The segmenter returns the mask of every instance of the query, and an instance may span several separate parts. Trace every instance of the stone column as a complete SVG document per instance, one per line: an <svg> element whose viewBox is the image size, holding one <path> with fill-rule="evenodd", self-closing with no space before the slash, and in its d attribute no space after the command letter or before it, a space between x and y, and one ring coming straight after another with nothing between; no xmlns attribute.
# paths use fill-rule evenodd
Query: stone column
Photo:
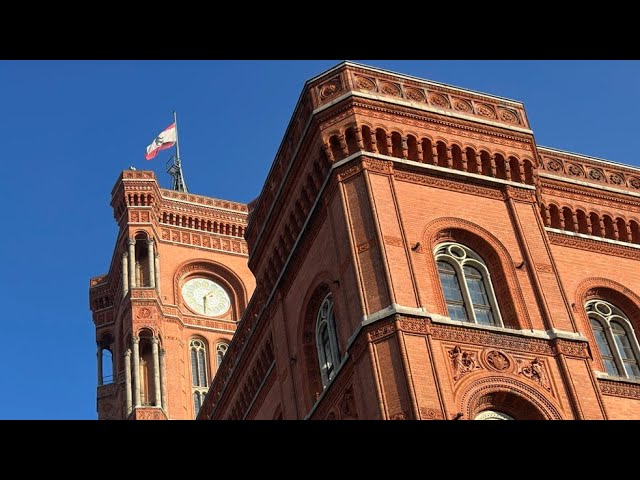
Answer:
<svg viewBox="0 0 640 480"><path fill-rule="evenodd" d="M99 343L97 346L97 358L98 380L98 386L102 386L103 384L103 374L102 353L102 347Z"/></svg>
<svg viewBox="0 0 640 480"><path fill-rule="evenodd" d="M153 359L154 381L155 406L161 407L161 396L160 373L159 360L158 341L158 337L152 337L152 353Z"/></svg>
<svg viewBox="0 0 640 480"><path fill-rule="evenodd" d="M466 151L467 150L461 149L461 157L460 155L462 171L467 172L468 172L468 161Z"/></svg>
<svg viewBox="0 0 640 480"><path fill-rule="evenodd" d="M377 139L375 130L371 130L370 133L371 142L372 152L374 153L378 153L377 143Z"/></svg>
<svg viewBox="0 0 640 480"><path fill-rule="evenodd" d="M505 158L504 160L505 174L505 179L509 181L512 181L511 169L510 164L508 158Z"/></svg>
<svg viewBox="0 0 640 480"><path fill-rule="evenodd" d="M162 406L167 414L168 416L168 407L166 387L166 374L165 353L165 349L160 349L160 384L161 394Z"/></svg>
<svg viewBox="0 0 640 480"><path fill-rule="evenodd" d="M625 225L626 235L629 243L632 243L632 233L631 226L629 222L625 222Z"/></svg>
<svg viewBox="0 0 640 480"><path fill-rule="evenodd" d="M422 146L422 141L418 139L416 139L416 145L417 157L416 161L423 162L421 163L426 163L426 159L424 158L424 154Z"/></svg>
<svg viewBox="0 0 640 480"><path fill-rule="evenodd" d="M137 286L136 281L135 255L135 245L136 241L134 238L130 238L127 240L129 252L128 255L130 288L134 288Z"/></svg>
<svg viewBox="0 0 640 480"><path fill-rule="evenodd" d="M451 147L447 147L446 150L446 155L447 167L449 168L453 168L453 162L452 149Z"/></svg>
<svg viewBox="0 0 640 480"><path fill-rule="evenodd" d="M356 142L359 149L360 150L365 150L360 128L356 125L355 127L354 125L354 130Z"/></svg>
<svg viewBox="0 0 640 480"><path fill-rule="evenodd" d="M122 263L122 279L123 297L126 296L129 290L129 273L128 260L128 256L127 252L123 252Z"/></svg>
<svg viewBox="0 0 640 480"><path fill-rule="evenodd" d="M518 170L521 181L521 183L526 184L526 178L524 166L524 162L522 160L518 160Z"/></svg>
<svg viewBox="0 0 640 480"><path fill-rule="evenodd" d="M140 338L134 335L133 339L133 384L135 407L141 406L140 389L140 373L139 344Z"/></svg>
<svg viewBox="0 0 640 480"><path fill-rule="evenodd" d="M432 152L433 158L432 156L433 164L434 165L439 165L439 157L438 153L437 142L434 142L432 145Z"/></svg>
<svg viewBox="0 0 640 480"><path fill-rule="evenodd" d="M127 349L124 354L125 358L125 389L126 397L127 415L131 412L132 408L132 396L131 373L131 350Z"/></svg>
<svg viewBox="0 0 640 480"><path fill-rule="evenodd" d="M475 151L473 151L473 154L475 161L476 174L482 175L483 174L482 167L482 162L481 155Z"/></svg>
<svg viewBox="0 0 640 480"><path fill-rule="evenodd" d="M578 220L577 211L573 210L572 211L572 218L574 229L572 230L576 233L580 233L579 221Z"/></svg>
<svg viewBox="0 0 640 480"><path fill-rule="evenodd" d="M542 215L543 223L545 227L550 227L551 223L550 211L550 207L547 205L543 205L542 208Z"/></svg>
<svg viewBox="0 0 640 480"><path fill-rule="evenodd" d="M154 241L151 237L147 241L147 245L148 249L147 253L148 259L149 281L149 287L155 288L155 262L154 245Z"/></svg>
<svg viewBox="0 0 640 480"><path fill-rule="evenodd" d="M160 291L160 275L159 260L159 256L157 252L156 251L154 256L155 266L154 270L155 274L155 287L157 290L159 294Z"/></svg>
<svg viewBox="0 0 640 480"><path fill-rule="evenodd" d="M344 158L348 156L348 149L344 133L341 133L338 137L340 148Z"/></svg>
<svg viewBox="0 0 640 480"><path fill-rule="evenodd" d="M331 163L335 162L334 161L333 154L332 152L329 144L325 142L325 143L322 144L322 147L325 153L325 154L330 162Z"/></svg>
<svg viewBox="0 0 640 480"><path fill-rule="evenodd" d="M606 237L606 230L604 221L604 217L599 216L599 222L601 237L604 238Z"/></svg>

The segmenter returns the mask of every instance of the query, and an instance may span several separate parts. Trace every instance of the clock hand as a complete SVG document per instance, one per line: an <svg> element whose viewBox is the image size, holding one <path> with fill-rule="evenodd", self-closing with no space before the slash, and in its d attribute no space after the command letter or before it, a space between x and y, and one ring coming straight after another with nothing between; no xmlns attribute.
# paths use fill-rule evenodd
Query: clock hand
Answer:
<svg viewBox="0 0 640 480"><path fill-rule="evenodd" d="M206 315L207 309L207 296L206 294L203 298L204 308L204 312Z"/></svg>

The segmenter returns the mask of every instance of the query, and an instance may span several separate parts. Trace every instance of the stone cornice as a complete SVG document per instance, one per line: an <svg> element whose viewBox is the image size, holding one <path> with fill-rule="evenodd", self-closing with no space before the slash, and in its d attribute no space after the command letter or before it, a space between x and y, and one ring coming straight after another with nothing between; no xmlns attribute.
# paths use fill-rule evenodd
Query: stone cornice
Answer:
<svg viewBox="0 0 640 480"><path fill-rule="evenodd" d="M305 90L310 92L315 109L325 104L330 104L347 92L373 97L390 103L405 104L418 109L429 109L441 114L468 116L478 122L487 122L500 124L507 128L529 129L523 103L512 100L445 84L409 76L364 65L347 62L305 83Z"/></svg>
<svg viewBox="0 0 640 480"><path fill-rule="evenodd" d="M540 176L611 192L632 195L640 197L640 169L595 158L551 149L539 146L538 151L541 157L540 168L545 172L540 172Z"/></svg>
<svg viewBox="0 0 640 480"><path fill-rule="evenodd" d="M640 248L636 245L602 239L596 237L579 234L573 234L556 229L545 227L550 242L555 245L567 246L573 248L594 252L599 254L616 256L629 259L640 260Z"/></svg>
<svg viewBox="0 0 640 480"><path fill-rule="evenodd" d="M580 184L567 181L563 178L551 177L543 172L540 172L539 177L540 177L539 190L542 195L553 195L583 203L589 202L598 205L614 208L624 208L636 212L640 212L640 196L636 196L635 192L614 191L598 188L593 185Z"/></svg>
<svg viewBox="0 0 640 480"><path fill-rule="evenodd" d="M184 193L171 190L160 189L161 194L163 199L172 202L177 202L190 205L197 207L206 207L229 212L236 214L248 214L248 208L247 204L218 199L216 198L188 193Z"/></svg>

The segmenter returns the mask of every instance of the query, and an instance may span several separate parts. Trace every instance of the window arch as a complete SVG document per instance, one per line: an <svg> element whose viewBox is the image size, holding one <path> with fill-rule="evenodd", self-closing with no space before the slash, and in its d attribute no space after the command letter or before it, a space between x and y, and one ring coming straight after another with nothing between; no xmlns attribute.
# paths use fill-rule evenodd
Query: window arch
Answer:
<svg viewBox="0 0 640 480"><path fill-rule="evenodd" d="M609 375L634 379L640 379L640 369L639 364L640 348L631 323L623 312L612 304L603 300L596 299L587 302L585 306L598 348L607 373Z"/></svg>
<svg viewBox="0 0 640 480"><path fill-rule="evenodd" d="M228 344L226 343L218 343L216 347L216 358L217 368L219 368L222 363L223 358L226 353L228 349Z"/></svg>
<svg viewBox="0 0 640 480"><path fill-rule="evenodd" d="M488 270L482 258L466 246L457 243L447 242L436 247L435 256L438 271L446 302L449 315L452 319L485 325L503 326L502 320Z"/></svg>
<svg viewBox="0 0 640 480"><path fill-rule="evenodd" d="M322 381L323 388L326 388L335 375L340 359L335 326L334 305L331 293L325 296L318 312L316 324L316 343Z"/></svg>
<svg viewBox="0 0 640 480"><path fill-rule="evenodd" d="M190 342L190 355L192 375L192 386L194 402L194 410L195 416L197 416L206 395L208 389L207 360L207 355L206 346L203 340L199 339L192 339Z"/></svg>

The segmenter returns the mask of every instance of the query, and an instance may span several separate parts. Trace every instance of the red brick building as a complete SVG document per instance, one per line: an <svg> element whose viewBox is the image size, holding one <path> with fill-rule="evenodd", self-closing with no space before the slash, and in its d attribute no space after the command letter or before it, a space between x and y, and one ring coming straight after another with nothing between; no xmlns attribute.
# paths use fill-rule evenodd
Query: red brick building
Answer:
<svg viewBox="0 0 640 480"><path fill-rule="evenodd" d="M129 410L126 352L140 331L152 333L166 353L167 367L159 366L161 394L168 390L169 418L192 418L198 390L190 360L192 338L202 339L208 353L221 331L233 331L235 316L207 320L197 315L178 294L190 277L190 264L205 258L220 269L201 272L230 293L242 317L197 418L210 419L640 419L640 291L635 280L640 258L640 169L536 145L523 103L345 62L306 83L259 198L251 206L245 233L236 229L241 255L204 248L196 228L166 220L164 215L174 208L173 192L159 190L151 177L145 182L123 177L114 188L114 207L121 231L108 277L92 279L91 297L100 345L106 349L105 334L113 338L118 382L98 387L100 418L125 418ZM126 269L126 238L153 238L160 252L161 286L124 289L119 278ZM147 224L131 215L145 210L127 195L146 184L153 193ZM134 417L149 413L149 407L133 402ZM154 323L141 319L140 309L153 310ZM107 398L117 415L104 413ZM241 228L247 213L234 213ZM217 369L209 354L207 373ZM149 172L127 172L123 175L149 176ZM213 206L206 215L220 215Z"/></svg>

